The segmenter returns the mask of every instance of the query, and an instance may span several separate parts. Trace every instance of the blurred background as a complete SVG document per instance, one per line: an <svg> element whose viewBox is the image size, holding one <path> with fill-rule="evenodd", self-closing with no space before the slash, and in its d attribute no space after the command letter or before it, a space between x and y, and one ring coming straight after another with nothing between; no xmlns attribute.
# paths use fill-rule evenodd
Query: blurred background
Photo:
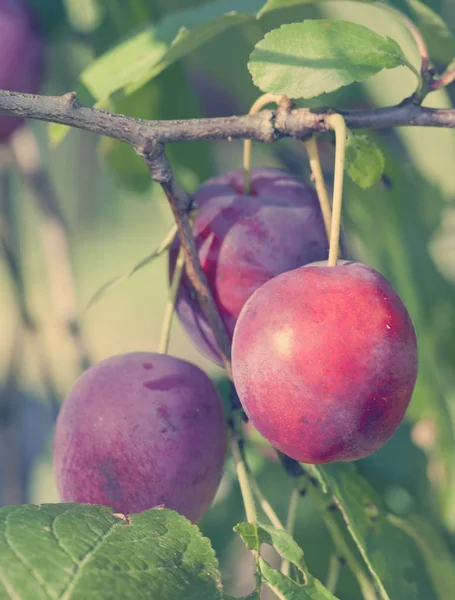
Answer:
<svg viewBox="0 0 455 600"><path fill-rule="evenodd" d="M48 125L32 121L12 137L9 151L0 152L2 208L14 258L0 253L0 505L58 501L52 469L52 437L56 409L86 363L131 350L156 350L167 293L167 257L162 256L110 291L86 311L89 300L104 283L133 266L158 246L173 220L162 193L131 148L86 132L72 131L58 147L50 146ZM403 128L374 134L386 157L385 174L381 182L365 192L347 179L345 193L344 233L349 253L385 274L400 294L416 324L420 353L420 376L406 421L387 446L357 465L384 498L390 511L403 515L416 510L443 525L447 542L455 549L455 208L455 131ZM346 2L326 2L321 9L310 6L286 8L223 33L156 77L133 95L110 99L110 109L149 120L244 114L258 95L246 66L252 47L269 30L283 23L321 16L356 21L397 40L414 65L419 59L408 33L393 17L374 7ZM46 40L46 74L42 94L60 94L79 89L81 101L92 101L77 80L83 69L124 35L147 22L155 22L168 12L200 4L197 0L30 0ZM236 595L250 591L247 554L231 529L243 516L243 509L230 460L216 500L201 526L218 553L227 592ZM174 144L167 150L179 180L190 193L209 176L241 166L242 143L232 142ZM379 74L363 85L357 84L302 106L371 107L397 103L414 91L414 75L401 68ZM332 546L323 523L306 497L299 506L296 534L313 573L324 581ZM251 443L247 448L249 460L267 497L284 520L292 484L264 446ZM307 179L310 173L302 144L287 140L269 146L254 144L253 165L277 165ZM217 381L223 394L228 389L222 371L195 352L175 319L170 352L200 366ZM71 261L79 305L81 332L65 323L76 315L71 280L64 263L65 239L61 216L68 225ZM415 551L414 576L419 578L419 598L430 600L434 597ZM346 569L341 572L339 596L356 600L359 591ZM332 178L333 143L325 137L320 144L327 182ZM427 2L455 26L455 5L449 0ZM424 103L429 106L451 107L450 90L433 93ZM446 50L434 48L437 64Z"/></svg>

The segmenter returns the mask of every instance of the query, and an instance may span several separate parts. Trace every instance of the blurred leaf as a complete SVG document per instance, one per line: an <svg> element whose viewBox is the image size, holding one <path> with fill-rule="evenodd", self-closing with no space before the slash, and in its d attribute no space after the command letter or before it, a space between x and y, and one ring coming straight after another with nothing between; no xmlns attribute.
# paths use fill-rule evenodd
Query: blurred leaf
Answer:
<svg viewBox="0 0 455 600"><path fill-rule="evenodd" d="M417 25L423 36L428 46L430 57L443 63L448 64L455 56L455 40L448 26L442 18L429 6L420 0L405 0L405 8Z"/></svg>
<svg viewBox="0 0 455 600"><path fill-rule="evenodd" d="M285 599L300 600L336 600L335 596L317 579L310 574L304 560L303 551L290 535L286 531L278 529L272 526L248 523L240 523L234 529L240 536L249 549L259 551L261 544L267 544L271 546L277 551L281 558L290 562L304 575L305 584L300 584L271 567L267 562L260 558L259 565L262 578L274 589L278 590Z"/></svg>
<svg viewBox="0 0 455 600"><path fill-rule="evenodd" d="M438 532L433 525L418 515L413 515L405 519L390 515L389 519L395 526L400 528L412 538L421 552L427 568L432 580L434 588L438 595L439 600L452 600L455 588L455 561L442 537Z"/></svg>
<svg viewBox="0 0 455 600"><path fill-rule="evenodd" d="M135 599L149 597L159 597L168 600L195 599L222 600L222 586L216 558L208 540L202 536L198 528L176 512L168 510L150 510L127 518L101 506L74 504L44 504L39 506L32 505L14 506L0 509L0 558L2 566L2 575L0 579L0 596L7 598L60 599L112 598Z"/></svg>
<svg viewBox="0 0 455 600"><path fill-rule="evenodd" d="M87 305L86 310L87 310L104 296L107 292L115 287L122 282L128 279L138 271L152 262L170 247L177 232L177 226L173 225L156 250L140 261L127 271L120 275L104 283L94 294Z"/></svg>
<svg viewBox="0 0 455 600"><path fill-rule="evenodd" d="M364 133L355 133L348 131L348 135L346 144L345 167L352 180L363 189L369 188L380 180L384 170L384 157L380 149L370 134Z"/></svg>
<svg viewBox="0 0 455 600"><path fill-rule="evenodd" d="M95 30L101 22L102 14L101 6L99 5L98 0L64 0L64 2L69 21L74 29L83 33L89 33Z"/></svg>
<svg viewBox="0 0 455 600"><path fill-rule="evenodd" d="M245 597L233 597L225 594L223 598L223 600L261 600L260 596L260 592L256 591L252 592L252 593Z"/></svg>
<svg viewBox="0 0 455 600"><path fill-rule="evenodd" d="M262 5L260 0L220 0L178 12L165 15L157 25L150 25L130 35L100 57L81 74L81 79L96 99L105 98L120 90L130 93L142 86L169 66L213 37L233 26L251 18L250 14L243 12L236 12L234 8L253 12Z"/></svg>
<svg viewBox="0 0 455 600"><path fill-rule="evenodd" d="M381 600L393 600L397 598L405 598L411 600L416 596L415 587L406 579L405 572L408 567L412 566L412 562L407 550L405 536L390 523L381 501L369 484L357 472L355 466L351 463L336 463L338 464L319 466L318 468L326 482L329 493L340 510L349 531L367 565L380 593Z"/></svg>
<svg viewBox="0 0 455 600"><path fill-rule="evenodd" d="M332 91L355 82L367 79L385 68L389 69L404 65L411 67L397 43L390 38L385 38L361 25L344 21L307 20L302 23L287 24L270 32L256 45L249 62L248 67L255 83L262 91L286 95L292 98L309 98Z"/></svg>

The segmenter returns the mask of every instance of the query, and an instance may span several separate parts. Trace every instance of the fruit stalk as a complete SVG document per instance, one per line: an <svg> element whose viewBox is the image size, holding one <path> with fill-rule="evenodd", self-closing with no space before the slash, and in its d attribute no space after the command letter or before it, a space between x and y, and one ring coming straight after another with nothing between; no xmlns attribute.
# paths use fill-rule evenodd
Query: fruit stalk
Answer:
<svg viewBox="0 0 455 600"><path fill-rule="evenodd" d="M252 139L245 139L243 146L243 158L244 180L244 193L248 196L251 192L251 163ZM283 98L283 96L277 95L271 93L267 93L260 96L253 104L250 109L248 114L252 115L258 112L268 104L273 103L279 104Z"/></svg>
<svg viewBox="0 0 455 600"><path fill-rule="evenodd" d="M335 161L334 184L332 208L332 217L328 263L329 268L337 265L339 249L339 243L341 223L342 202L344 171L346 132L346 124L342 115L338 114L333 114L328 116L326 120L327 124L335 133L336 142L335 153Z"/></svg>
<svg viewBox="0 0 455 600"><path fill-rule="evenodd" d="M328 239L330 242L330 236L332 217L332 213L322 170L316 138L312 137L305 141L304 144L309 157L309 162L314 181L327 234Z"/></svg>

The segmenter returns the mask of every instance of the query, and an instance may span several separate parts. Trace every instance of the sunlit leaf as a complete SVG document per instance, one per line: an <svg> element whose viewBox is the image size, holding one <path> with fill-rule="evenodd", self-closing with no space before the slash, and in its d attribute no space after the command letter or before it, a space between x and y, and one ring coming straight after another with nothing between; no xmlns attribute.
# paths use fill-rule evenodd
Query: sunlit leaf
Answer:
<svg viewBox="0 0 455 600"><path fill-rule="evenodd" d="M248 66L254 82L262 91L286 95L292 98L310 98L371 77L383 69L389 69L404 65L410 66L399 45L391 38L385 38L364 26L346 21L307 20L302 23L287 24L268 33L256 46L250 58Z"/></svg>

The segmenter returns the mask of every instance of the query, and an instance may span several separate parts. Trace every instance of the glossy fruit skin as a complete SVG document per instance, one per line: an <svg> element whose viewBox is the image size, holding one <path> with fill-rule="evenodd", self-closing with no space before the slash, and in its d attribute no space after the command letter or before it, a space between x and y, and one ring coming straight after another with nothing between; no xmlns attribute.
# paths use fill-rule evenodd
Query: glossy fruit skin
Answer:
<svg viewBox="0 0 455 600"><path fill-rule="evenodd" d="M80 377L64 401L57 422L54 443L54 466L58 490L62 501L106 505L121 513L137 513L161 505L176 510L194 522L198 521L212 502L222 475L227 439L227 430L221 399L210 379L196 366L173 357L147 352L135 352L111 357L92 367Z"/></svg>
<svg viewBox="0 0 455 600"><path fill-rule="evenodd" d="M21 0L0 0L0 89L33 94L38 93L43 77L44 55L44 42L31 14L25 3ZM0 116L0 142L7 140L14 131L23 123L23 120L16 117Z"/></svg>
<svg viewBox="0 0 455 600"><path fill-rule="evenodd" d="M271 168L257 168L252 170L252 195L243 195L243 170L232 171L208 180L195 192L194 197L200 207L194 225L193 229L201 263L228 333L232 337L236 321L245 302L256 289L276 275L296 268L307 263L327 258L328 244L317 196L314 190L299 179L282 170ZM211 330L193 294L188 279L183 276L176 304L176 309L183 327L200 352L217 364L223 364ZM170 253L170 278L172 275L179 244L175 242Z"/></svg>
<svg viewBox="0 0 455 600"><path fill-rule="evenodd" d="M407 310L389 282L375 270L359 263L345 262L335 267L309 265L281 275L264 284L246 303L238 320L233 339L232 362L234 382L244 409L255 427L272 445L296 460L312 464L357 460L370 454L382 446L395 432L402 420L411 398L417 374L418 359L415 331Z"/></svg>

